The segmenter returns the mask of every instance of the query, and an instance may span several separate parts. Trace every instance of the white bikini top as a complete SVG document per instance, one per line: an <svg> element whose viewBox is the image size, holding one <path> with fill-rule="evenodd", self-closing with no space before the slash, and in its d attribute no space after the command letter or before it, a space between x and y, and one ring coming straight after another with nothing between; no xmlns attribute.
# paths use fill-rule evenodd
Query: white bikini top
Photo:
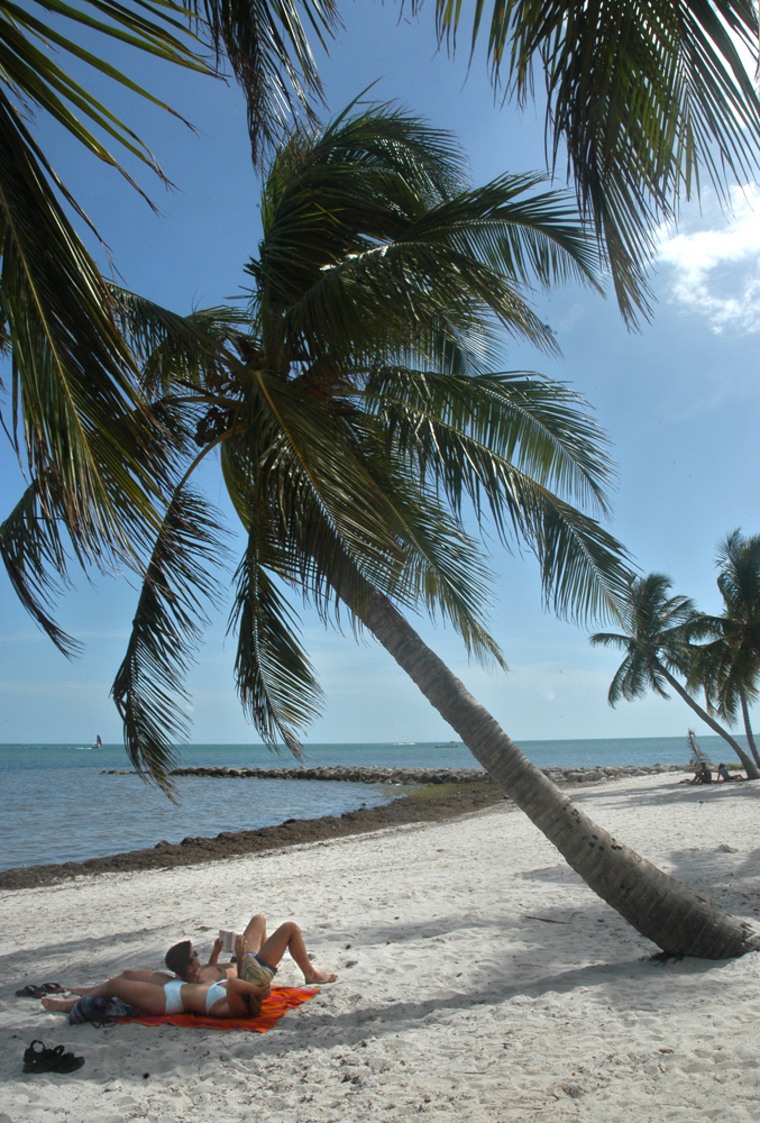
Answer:
<svg viewBox="0 0 760 1123"><path fill-rule="evenodd" d="M206 1012L208 1013L214 1004L227 997L227 985L226 981L220 981L209 986L206 996Z"/></svg>

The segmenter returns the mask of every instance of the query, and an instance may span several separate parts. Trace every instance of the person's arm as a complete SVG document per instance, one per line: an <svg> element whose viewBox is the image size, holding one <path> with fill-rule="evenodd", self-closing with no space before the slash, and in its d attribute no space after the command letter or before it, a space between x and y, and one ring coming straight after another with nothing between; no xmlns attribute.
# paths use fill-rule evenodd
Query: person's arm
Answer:
<svg viewBox="0 0 760 1123"><path fill-rule="evenodd" d="M222 938L218 936L214 943L207 965L210 966L216 965L218 961L222 948Z"/></svg>
<svg viewBox="0 0 760 1123"><path fill-rule="evenodd" d="M242 979L233 977L227 981L227 991L241 995L254 995L260 999L268 995L271 989L269 986L250 983Z"/></svg>
<svg viewBox="0 0 760 1123"><path fill-rule="evenodd" d="M258 1016L261 1011L263 998L268 994L268 989L247 982L241 979L233 977L227 981L227 1008L231 1017L239 1017Z"/></svg>
<svg viewBox="0 0 760 1123"><path fill-rule="evenodd" d="M236 974L239 978L241 971L241 965L248 951L247 944L244 935L241 934L236 936L235 945L235 960Z"/></svg>

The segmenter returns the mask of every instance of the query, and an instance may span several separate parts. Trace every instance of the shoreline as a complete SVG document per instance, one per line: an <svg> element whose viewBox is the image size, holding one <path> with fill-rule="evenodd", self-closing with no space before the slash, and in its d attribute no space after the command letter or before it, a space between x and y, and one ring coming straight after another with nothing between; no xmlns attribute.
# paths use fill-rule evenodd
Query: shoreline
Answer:
<svg viewBox="0 0 760 1123"><path fill-rule="evenodd" d="M222 832L212 837L187 837L177 844L161 840L150 847L77 861L14 867L0 872L0 892L56 885L83 876L152 869L161 870L194 865L336 838L343 838L406 824L447 821L505 802L510 803L509 797L481 770L333 768L299 770L291 778L357 781L397 784L407 790L387 804L311 819L289 819L277 825L257 829ZM656 765L649 767L626 766L583 769L547 768L541 770L560 787L571 787L633 777L688 771L677 765ZM272 773L291 770L198 768L175 770L172 775L210 775L221 779L272 778Z"/></svg>

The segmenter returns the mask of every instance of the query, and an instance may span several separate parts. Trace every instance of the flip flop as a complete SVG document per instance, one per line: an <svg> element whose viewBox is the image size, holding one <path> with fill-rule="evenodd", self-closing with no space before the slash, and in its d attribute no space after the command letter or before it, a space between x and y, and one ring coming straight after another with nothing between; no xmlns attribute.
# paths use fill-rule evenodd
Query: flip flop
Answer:
<svg viewBox="0 0 760 1123"><path fill-rule="evenodd" d="M77 1070L84 1065L84 1057L76 1057L73 1053L64 1051L64 1045L59 1045L53 1048L47 1048L41 1040L34 1040L24 1052L24 1060L23 1071L27 1073L38 1073L51 1072L67 1074Z"/></svg>
<svg viewBox="0 0 760 1123"><path fill-rule="evenodd" d="M48 994L65 993L65 989L61 984L48 982L41 985L36 985L30 984L16 991L15 993L17 997L22 997L41 998Z"/></svg>

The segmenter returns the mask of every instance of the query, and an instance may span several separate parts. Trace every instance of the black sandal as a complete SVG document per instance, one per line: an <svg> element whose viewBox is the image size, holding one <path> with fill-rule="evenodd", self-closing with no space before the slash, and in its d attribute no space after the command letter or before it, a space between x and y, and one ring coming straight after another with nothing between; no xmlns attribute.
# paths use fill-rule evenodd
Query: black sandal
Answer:
<svg viewBox="0 0 760 1123"><path fill-rule="evenodd" d="M49 994L56 994L65 993L65 988L59 983L48 982L38 986L30 984L16 991L15 993L17 997L22 997L41 998Z"/></svg>
<svg viewBox="0 0 760 1123"><path fill-rule="evenodd" d="M52 1072L66 1074L75 1071L84 1065L84 1058L75 1056L72 1052L65 1052L63 1044L52 1048L47 1048L41 1040L34 1040L24 1052L24 1062L23 1071L27 1073L37 1073Z"/></svg>

